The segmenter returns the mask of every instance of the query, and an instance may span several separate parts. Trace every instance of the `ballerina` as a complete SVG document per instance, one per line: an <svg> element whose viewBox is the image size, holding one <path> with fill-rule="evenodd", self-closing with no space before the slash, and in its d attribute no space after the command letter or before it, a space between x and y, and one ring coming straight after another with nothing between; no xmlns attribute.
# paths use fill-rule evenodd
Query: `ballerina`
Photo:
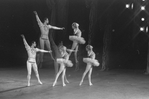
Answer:
<svg viewBox="0 0 149 99"><path fill-rule="evenodd" d="M83 37L81 37L82 33L80 29L79 28L79 24L75 22L73 24L72 22L72 27L74 31L74 35L73 36L69 36L69 38L72 42L73 40L73 43L71 49L76 51L74 53L75 58L75 62L78 63L77 55L79 44L85 44L86 41L85 41ZM68 53L71 55L72 52Z"/></svg>
<svg viewBox="0 0 149 99"><path fill-rule="evenodd" d="M40 49L34 47L36 47L36 43L34 40L31 46L29 46L24 36L25 35L21 35L23 39L24 44L28 54L27 67L27 74L28 72L27 77L28 82L27 86L30 86L31 75L32 69L32 67L34 71L37 78L39 84L43 84L42 83L39 76L38 69L36 62L36 53L39 52L44 52L51 53L51 51L47 51Z"/></svg>
<svg viewBox="0 0 149 99"><path fill-rule="evenodd" d="M85 72L83 74L81 81L80 81L80 84L79 84L81 86L87 73L88 73L88 80L89 80L89 85L91 86L92 85L93 85L91 81L91 74L92 74L92 66L99 66L101 64L98 62L98 60L95 59L95 54L92 49L94 48L91 45L88 45L86 46L86 51L87 51L89 58L83 58L83 62L87 63L87 66L86 66ZM89 73L88 73L89 72Z"/></svg>
<svg viewBox="0 0 149 99"><path fill-rule="evenodd" d="M68 49L64 46L62 44L59 48L59 49L61 53L62 58L57 58L57 62L60 64L60 68L57 74L56 75L55 81L54 81L53 85L54 87L57 82L59 76L62 72L62 82L63 86L66 86L65 82L65 80L68 84L69 82L66 77L66 67L72 67L73 65L73 64L69 59L69 53L68 55L67 51L74 51L69 49Z"/></svg>

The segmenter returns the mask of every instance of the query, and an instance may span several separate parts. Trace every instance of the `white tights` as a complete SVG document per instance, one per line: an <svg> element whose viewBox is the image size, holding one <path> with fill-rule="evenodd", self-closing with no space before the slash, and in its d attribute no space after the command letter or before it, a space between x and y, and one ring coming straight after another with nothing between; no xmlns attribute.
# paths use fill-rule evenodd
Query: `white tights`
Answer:
<svg viewBox="0 0 149 99"><path fill-rule="evenodd" d="M31 62L27 61L27 70L28 74L27 75L28 85L26 86L30 86L31 75L32 69L32 67L34 71L36 76L39 83L42 84L42 81L41 83L39 75L37 65L35 62Z"/></svg>
<svg viewBox="0 0 149 99"><path fill-rule="evenodd" d="M91 64L87 64L85 72L83 74L81 81L80 81L80 84L79 84L81 87L82 84L86 75L88 73L88 80L89 80L89 85L91 86L92 85L93 85L91 81L91 74L92 74L92 65ZM88 73L89 72L89 73Z"/></svg>

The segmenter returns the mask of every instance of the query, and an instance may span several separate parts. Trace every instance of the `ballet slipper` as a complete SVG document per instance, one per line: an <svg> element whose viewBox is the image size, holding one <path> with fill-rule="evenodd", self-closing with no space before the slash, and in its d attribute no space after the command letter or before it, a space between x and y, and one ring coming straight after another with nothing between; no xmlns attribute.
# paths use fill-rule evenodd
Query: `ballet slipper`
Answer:
<svg viewBox="0 0 149 99"><path fill-rule="evenodd" d="M52 86L54 87L56 84L56 82L54 82Z"/></svg>
<svg viewBox="0 0 149 99"><path fill-rule="evenodd" d="M27 85L29 88L30 84L30 83L28 83Z"/></svg>
<svg viewBox="0 0 149 99"><path fill-rule="evenodd" d="M89 85L92 86L93 85L90 81Z"/></svg>
<svg viewBox="0 0 149 99"><path fill-rule="evenodd" d="M44 84L40 81L37 82L41 85Z"/></svg>
<svg viewBox="0 0 149 99"><path fill-rule="evenodd" d="M79 85L80 87L82 85L83 81L81 81Z"/></svg>
<svg viewBox="0 0 149 99"><path fill-rule="evenodd" d="M67 85L65 84L63 84L63 87Z"/></svg>

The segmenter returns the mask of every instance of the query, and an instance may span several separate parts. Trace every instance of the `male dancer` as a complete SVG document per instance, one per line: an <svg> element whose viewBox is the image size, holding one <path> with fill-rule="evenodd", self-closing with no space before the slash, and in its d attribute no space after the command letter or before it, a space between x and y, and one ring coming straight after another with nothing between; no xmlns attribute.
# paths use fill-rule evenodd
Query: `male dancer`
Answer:
<svg viewBox="0 0 149 99"><path fill-rule="evenodd" d="M49 22L48 18L45 18L44 22L42 23L36 11L34 11L34 13L36 17L36 19L38 23L41 33L40 40L40 45L41 49L44 49L44 45L45 43L48 49L48 50L52 50L51 49L49 38L48 36L49 34L49 29L62 30L65 28L62 28L50 25ZM43 62L43 53L41 53L40 56L40 61ZM54 60L53 56L51 54L52 59ZM42 67L42 64L40 64L40 67Z"/></svg>
<svg viewBox="0 0 149 99"><path fill-rule="evenodd" d="M46 52L50 53L52 51L46 51L41 49L35 48L36 46L36 42L33 42L31 46L29 46L24 36L25 35L21 35L23 39L24 44L28 54L27 67L27 73L28 71L27 78L28 82L27 86L30 86L30 82L32 69L32 67L38 80L39 84L43 84L42 83L39 76L38 69L36 62L36 53L40 51L41 52Z"/></svg>

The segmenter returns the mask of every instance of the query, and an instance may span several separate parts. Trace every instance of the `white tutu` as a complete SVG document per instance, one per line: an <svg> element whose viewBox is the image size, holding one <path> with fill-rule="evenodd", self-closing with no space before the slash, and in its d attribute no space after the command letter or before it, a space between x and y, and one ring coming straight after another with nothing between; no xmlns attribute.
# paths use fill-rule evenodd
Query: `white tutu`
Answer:
<svg viewBox="0 0 149 99"><path fill-rule="evenodd" d="M75 41L81 44L85 44L86 40L85 42L84 38L75 36L69 36L69 38L71 41Z"/></svg>
<svg viewBox="0 0 149 99"><path fill-rule="evenodd" d="M99 66L101 64L97 61L99 60L88 58L83 58L83 62L92 64L94 66Z"/></svg>
<svg viewBox="0 0 149 99"><path fill-rule="evenodd" d="M72 67L73 65L73 63L69 60L65 60L64 63L67 67Z"/></svg>
<svg viewBox="0 0 149 99"><path fill-rule="evenodd" d="M62 58L58 58L57 61L57 63L62 64L60 63L64 63L64 59Z"/></svg>
<svg viewBox="0 0 149 99"><path fill-rule="evenodd" d="M73 65L73 64L70 60L66 60L62 58L58 58L57 61L59 64L63 63L64 64L68 67L72 67Z"/></svg>

